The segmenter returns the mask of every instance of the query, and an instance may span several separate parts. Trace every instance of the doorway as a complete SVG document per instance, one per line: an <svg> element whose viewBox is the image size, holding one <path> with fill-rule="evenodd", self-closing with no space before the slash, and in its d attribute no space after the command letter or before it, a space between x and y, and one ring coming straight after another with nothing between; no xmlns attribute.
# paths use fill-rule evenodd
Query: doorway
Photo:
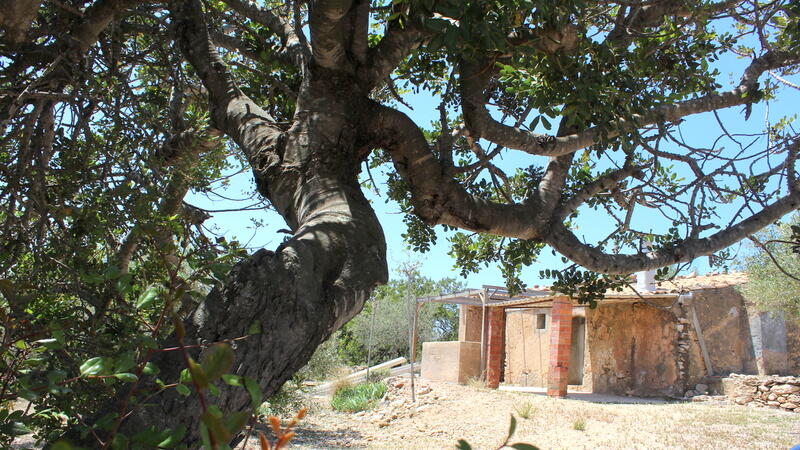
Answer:
<svg viewBox="0 0 800 450"><path fill-rule="evenodd" d="M577 316L572 318L571 349L570 359L568 371L568 384L573 385L579 385L583 384L584 368L585 338L586 318Z"/></svg>

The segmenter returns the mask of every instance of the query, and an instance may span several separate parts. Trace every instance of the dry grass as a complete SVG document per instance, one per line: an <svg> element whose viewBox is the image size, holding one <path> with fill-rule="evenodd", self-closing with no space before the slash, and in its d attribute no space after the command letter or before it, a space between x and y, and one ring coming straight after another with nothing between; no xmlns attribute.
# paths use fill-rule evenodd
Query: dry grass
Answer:
<svg viewBox="0 0 800 450"><path fill-rule="evenodd" d="M310 415L308 425L318 433L338 429L340 433L353 433L346 446L365 448L452 448L458 439L465 439L475 448L495 448L503 440L508 429L509 414L521 415L516 410L527 404L532 412L528 420L519 420L513 442L527 442L543 448L645 448L649 449L678 448L693 449L788 448L800 442L800 415L777 410L715 403L608 404L566 399L558 400L543 396L438 383L433 385L433 395L440 396L436 404L415 413L412 418L401 418L382 428L360 417L327 411L320 416ZM305 444L313 448L328 448L343 445L343 441L329 442L322 441Z"/></svg>
<svg viewBox="0 0 800 450"><path fill-rule="evenodd" d="M332 377L334 380L332 383L331 392L331 396L333 396L341 390L350 387L354 384L346 377L350 374L347 368L341 368L333 371Z"/></svg>
<svg viewBox="0 0 800 450"><path fill-rule="evenodd" d="M473 390L485 391L487 389L483 380L481 376L477 376L475 377L471 377L467 378L465 385L469 388Z"/></svg>
<svg viewBox="0 0 800 450"><path fill-rule="evenodd" d="M529 400L526 400L515 403L513 406L514 411L518 417L525 419L530 419L533 415L537 413L536 408Z"/></svg>

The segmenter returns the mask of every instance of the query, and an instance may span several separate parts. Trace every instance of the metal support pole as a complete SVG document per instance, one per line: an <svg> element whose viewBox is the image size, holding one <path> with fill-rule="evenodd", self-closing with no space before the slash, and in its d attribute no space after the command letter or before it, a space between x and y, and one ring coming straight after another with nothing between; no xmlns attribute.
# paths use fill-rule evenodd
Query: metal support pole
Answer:
<svg viewBox="0 0 800 450"><path fill-rule="evenodd" d="M486 377L486 335L485 337L486 329L486 305L488 294L488 290L484 289L480 296L482 305L481 316L481 330L480 353L480 376L485 383Z"/></svg>

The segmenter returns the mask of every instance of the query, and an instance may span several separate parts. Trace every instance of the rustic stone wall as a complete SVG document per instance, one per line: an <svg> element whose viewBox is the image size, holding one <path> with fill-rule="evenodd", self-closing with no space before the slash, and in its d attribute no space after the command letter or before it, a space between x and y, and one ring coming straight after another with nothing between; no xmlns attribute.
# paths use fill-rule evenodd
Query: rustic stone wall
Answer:
<svg viewBox="0 0 800 450"><path fill-rule="evenodd" d="M787 318L786 323L787 344L788 370L790 375L800 376L800 324L796 320Z"/></svg>
<svg viewBox="0 0 800 450"><path fill-rule="evenodd" d="M757 373L748 317L743 297L733 286L710 289L695 290L691 301L696 311L712 364L715 375L726 375L732 373Z"/></svg>
<svg viewBox="0 0 800 450"><path fill-rule="evenodd" d="M680 346L679 339L686 327L686 323L680 323L674 313L668 309L656 307L651 304L628 302L602 303L587 317L587 338L593 376L592 384L595 392L640 396L683 396L684 387L678 367ZM671 301L661 303L669 305Z"/></svg>
<svg viewBox="0 0 800 450"><path fill-rule="evenodd" d="M780 408L789 411L800 412L800 377L784 376L772 376L764 377L753 375L746 375L732 374L721 381L724 394L732 401L741 405L748 405L760 407L766 406Z"/></svg>

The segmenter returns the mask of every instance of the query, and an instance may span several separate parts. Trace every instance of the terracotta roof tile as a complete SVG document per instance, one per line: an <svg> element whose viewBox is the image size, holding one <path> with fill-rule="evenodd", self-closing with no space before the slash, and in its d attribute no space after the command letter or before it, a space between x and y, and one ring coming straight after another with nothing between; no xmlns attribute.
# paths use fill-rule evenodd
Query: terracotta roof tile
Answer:
<svg viewBox="0 0 800 450"><path fill-rule="evenodd" d="M699 275L693 274L678 276L673 279L656 283L656 290L649 292L639 292L639 294L645 295L649 295L669 293L678 293L686 291L733 286L743 284L747 282L747 274L743 272L719 273L713 272L705 275ZM606 293L606 297L613 297L617 295L628 295L635 294L634 290L628 287L624 287L622 292L614 292L610 291Z"/></svg>

